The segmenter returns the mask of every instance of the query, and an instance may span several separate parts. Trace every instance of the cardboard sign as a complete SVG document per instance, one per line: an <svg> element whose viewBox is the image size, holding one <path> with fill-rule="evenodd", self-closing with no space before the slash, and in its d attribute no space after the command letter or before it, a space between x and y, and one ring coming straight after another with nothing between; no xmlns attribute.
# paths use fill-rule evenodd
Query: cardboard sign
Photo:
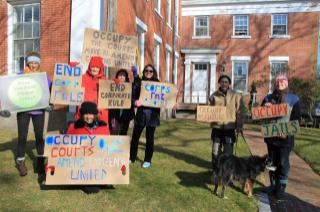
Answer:
<svg viewBox="0 0 320 212"><path fill-rule="evenodd" d="M226 107L220 106L203 106L197 105L197 109L196 120L202 122L209 122L207 123L216 122L221 122L226 120L227 119L226 114Z"/></svg>
<svg viewBox="0 0 320 212"><path fill-rule="evenodd" d="M167 83L163 83L148 81L142 81L140 94L140 98L139 99L143 106L150 107L158 108L163 107L168 108L172 108L176 103L177 88L172 84Z"/></svg>
<svg viewBox="0 0 320 212"><path fill-rule="evenodd" d="M123 83L117 84L112 81L108 80L99 80L99 91L98 108L102 108L115 109L123 108L127 109L131 108L132 85L131 83Z"/></svg>
<svg viewBox="0 0 320 212"><path fill-rule="evenodd" d="M67 64L59 64L59 63L55 65L54 75L51 93L50 103L54 104L65 105L79 105L83 102L84 94L84 88L81 87L82 79L82 74L81 67L79 66L72 67Z"/></svg>
<svg viewBox="0 0 320 212"><path fill-rule="evenodd" d="M261 128L262 135L265 137L276 137L280 135L280 133L284 134L285 135L292 135L296 134L300 132L300 128L299 123L296 119L296 121L285 122L279 123L274 123L262 125Z"/></svg>
<svg viewBox="0 0 320 212"><path fill-rule="evenodd" d="M12 112L20 112L29 111L46 108L49 104L49 92L48 79L46 73L42 72L43 73L27 74L18 75L10 76L4 76L0 77L0 92L1 110L8 110Z"/></svg>
<svg viewBox="0 0 320 212"><path fill-rule="evenodd" d="M48 158L48 170L46 176L46 185L67 185L114 184L129 184L129 162L130 140L129 136L110 136L88 135L47 135L45 143L45 154Z"/></svg>
<svg viewBox="0 0 320 212"><path fill-rule="evenodd" d="M136 50L138 46L138 38L135 36L130 36L114 33L102 31L91 29L85 28L84 39L82 54L82 61L85 63L89 63L91 56L100 56L104 59L104 63L106 66L119 68L130 69L136 62Z"/></svg>
<svg viewBox="0 0 320 212"><path fill-rule="evenodd" d="M259 107L252 107L251 111L252 117L252 119L256 120L257 119L264 119L277 117L288 116L289 110L288 104L275 104L275 105Z"/></svg>

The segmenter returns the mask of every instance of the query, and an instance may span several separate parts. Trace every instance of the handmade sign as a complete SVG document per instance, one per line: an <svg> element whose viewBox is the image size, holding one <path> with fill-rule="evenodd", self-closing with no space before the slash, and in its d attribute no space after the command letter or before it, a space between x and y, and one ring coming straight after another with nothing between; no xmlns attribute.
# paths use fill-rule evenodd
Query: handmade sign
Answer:
<svg viewBox="0 0 320 212"><path fill-rule="evenodd" d="M138 38L134 36L130 36L114 33L85 28L84 39L82 54L82 61L85 63L89 63L91 56L100 56L104 59L104 63L106 66L120 68L129 69L133 66L135 66L136 60L136 50L138 46Z"/></svg>
<svg viewBox="0 0 320 212"><path fill-rule="evenodd" d="M127 136L110 136L88 135L47 135L45 143L45 154L48 158L46 181L46 185L57 185L102 184L129 184L129 160L130 138Z"/></svg>
<svg viewBox="0 0 320 212"><path fill-rule="evenodd" d="M0 77L0 92L1 110L8 110L12 112L20 112L29 111L33 110L46 108L49 104L49 92L48 79L46 73L42 72L43 73L30 74L26 74L10 76L4 76Z"/></svg>
<svg viewBox="0 0 320 212"><path fill-rule="evenodd" d="M143 106L150 107L158 108L162 107L169 108L173 108L173 107L176 103L177 88L172 84L166 83L162 83L150 81L142 81L141 89L140 93L140 97L139 99Z"/></svg>
<svg viewBox="0 0 320 212"><path fill-rule="evenodd" d="M117 84L112 81L106 80L100 80L99 83L99 93L98 104L98 108L102 108L115 109L124 108L128 109L131 108L132 83L121 83Z"/></svg>
<svg viewBox="0 0 320 212"><path fill-rule="evenodd" d="M59 63L55 65L54 75L51 93L50 103L54 104L65 105L79 105L83 102L84 94L84 88L81 87L82 79L82 72L80 66L76 66L72 67L67 64L61 64Z"/></svg>
<svg viewBox="0 0 320 212"><path fill-rule="evenodd" d="M227 118L226 111L226 107L220 106L205 106L197 105L197 109L196 120L202 122L207 122L209 123L214 122L218 122L225 121Z"/></svg>
<svg viewBox="0 0 320 212"><path fill-rule="evenodd" d="M259 107L252 107L251 111L252 117L252 119L264 119L276 117L288 116L289 110L288 104L275 104L275 105Z"/></svg>
<svg viewBox="0 0 320 212"><path fill-rule="evenodd" d="M299 123L296 119L295 121L286 122L278 123L265 124L261 126L261 131L263 136L266 137L276 137L280 135L281 132L284 135L293 135L299 133L300 130Z"/></svg>

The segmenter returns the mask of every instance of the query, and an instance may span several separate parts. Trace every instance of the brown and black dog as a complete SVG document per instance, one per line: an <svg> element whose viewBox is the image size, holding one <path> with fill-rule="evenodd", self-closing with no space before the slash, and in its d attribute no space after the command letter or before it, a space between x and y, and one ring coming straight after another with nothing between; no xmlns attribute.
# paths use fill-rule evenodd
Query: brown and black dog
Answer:
<svg viewBox="0 0 320 212"><path fill-rule="evenodd" d="M213 177L212 175L213 182L215 186L213 192L222 198L224 197L225 188L229 183L229 182L234 180L239 181L242 185L243 190L249 197L252 196L253 186L254 182L259 174L264 171L266 167L271 165L271 160L268 156L258 157L260 156L242 157L237 157L233 155L222 154L218 156L217 164L217 169L213 171ZM223 185L220 195L217 192L219 184Z"/></svg>

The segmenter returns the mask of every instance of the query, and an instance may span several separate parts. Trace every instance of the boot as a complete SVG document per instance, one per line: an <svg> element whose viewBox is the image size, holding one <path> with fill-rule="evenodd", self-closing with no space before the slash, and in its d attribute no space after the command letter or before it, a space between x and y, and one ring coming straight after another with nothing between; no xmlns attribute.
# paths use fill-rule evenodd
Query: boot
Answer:
<svg viewBox="0 0 320 212"><path fill-rule="evenodd" d="M38 174L45 174L45 167L44 163L45 159L44 157L37 157L37 170Z"/></svg>
<svg viewBox="0 0 320 212"><path fill-rule="evenodd" d="M26 176L27 174L27 167L25 165L25 161L23 160L16 160L17 169L18 169L20 176Z"/></svg>
<svg viewBox="0 0 320 212"><path fill-rule="evenodd" d="M277 185L275 193L275 198L278 200L284 200L285 198L285 192L286 184L280 184L278 185Z"/></svg>

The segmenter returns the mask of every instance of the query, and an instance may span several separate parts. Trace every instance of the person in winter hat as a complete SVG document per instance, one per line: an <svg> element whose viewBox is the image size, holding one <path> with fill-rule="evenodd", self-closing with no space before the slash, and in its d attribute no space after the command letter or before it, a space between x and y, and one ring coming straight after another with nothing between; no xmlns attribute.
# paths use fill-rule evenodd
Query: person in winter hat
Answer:
<svg viewBox="0 0 320 212"><path fill-rule="evenodd" d="M45 110L50 111L51 109L51 105L46 108L41 110L37 110L21 112L17 113L18 138L16 165L19 172L20 176L27 176L27 168L25 164L26 143L27 141L28 132L30 120L32 120L34 131L36 143L37 159L37 165L36 169L39 175L45 173L44 165L45 159L43 155L44 153L44 142L43 135L45 119ZM29 52L26 57L26 66L24 70L19 73L20 75L25 74L31 74L40 72L40 66L41 60L39 52ZM10 117L11 114L10 111L1 111L0 115L6 117ZM51 88L51 82L48 78L48 87Z"/></svg>
<svg viewBox="0 0 320 212"><path fill-rule="evenodd" d="M269 157L271 157L273 164L277 169L269 171L270 185L266 190L269 194L275 195L276 199L283 199L285 196L285 190L287 186L288 181L288 177L290 166L289 156L292 149L294 145L294 135L286 135L280 134L278 137L264 138L267 145ZM276 77L273 92L265 97L262 103L263 106L270 106L273 104L279 104L284 103L288 104L289 108L289 116L276 118L272 118L271 122L287 122L295 120L300 120L301 115L300 112L300 104L299 97L289 92L288 84L289 86L288 80L286 75L281 74Z"/></svg>
<svg viewBox="0 0 320 212"><path fill-rule="evenodd" d="M103 75L105 74L105 70L103 60L104 59L98 56L92 56L90 60L88 68L85 74L82 75L82 86L84 89L84 101L89 101L98 104L99 86L99 80L107 80L107 78ZM98 115L100 120L102 120L106 123L108 123L108 110L106 109L99 109ZM80 116L79 110L79 106L75 115L75 119L78 120Z"/></svg>
<svg viewBox="0 0 320 212"><path fill-rule="evenodd" d="M107 125L103 120L100 120L98 115L99 111L98 111L96 103L92 102L83 102L79 110L80 116L78 120L70 125L67 131L67 134L89 135L110 135L108 126ZM83 188L84 192L89 194L94 193L98 193L100 190L101 186L95 185L92 185L88 186L84 186ZM110 184L109 187L111 186Z"/></svg>
<svg viewBox="0 0 320 212"><path fill-rule="evenodd" d="M212 144L212 161L213 171L215 171L218 157L220 153L233 154L233 147L236 139L235 133L242 133L243 125L244 110L244 106L241 95L230 88L231 82L231 78L227 75L221 75L218 80L219 84L218 90L213 93L209 98L209 104L213 106L222 106L226 107L227 111L227 119L223 121L215 122L211 123L212 130L211 134Z"/></svg>

